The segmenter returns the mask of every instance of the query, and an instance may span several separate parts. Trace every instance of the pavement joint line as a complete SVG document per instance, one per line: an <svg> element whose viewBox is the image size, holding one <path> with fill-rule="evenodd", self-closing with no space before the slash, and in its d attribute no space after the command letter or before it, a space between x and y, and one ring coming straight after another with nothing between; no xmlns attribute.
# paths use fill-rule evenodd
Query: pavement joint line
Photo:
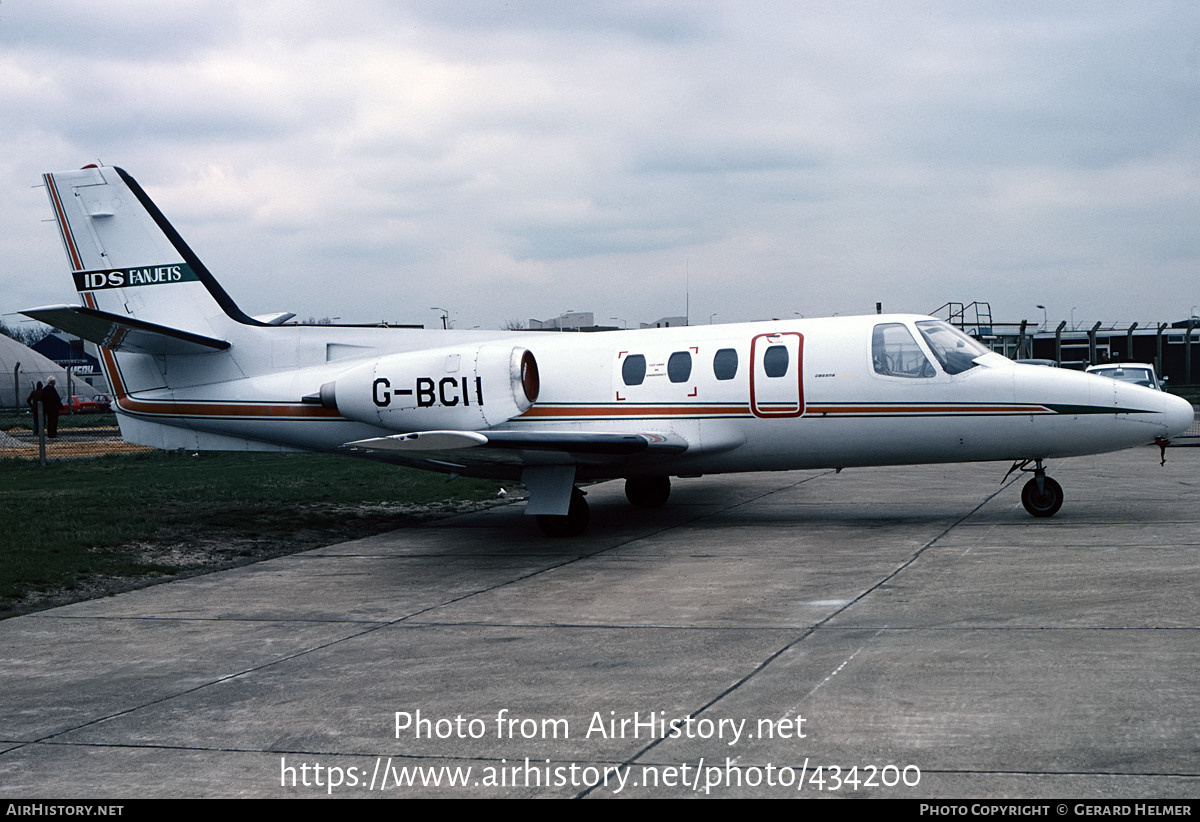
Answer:
<svg viewBox="0 0 1200 822"><path fill-rule="evenodd" d="M381 621L365 619L337 619L246 617L172 616L174 615L108 615L76 614L62 615L45 612L37 612L21 616L44 620L106 621L191 622L254 623L306 623L310 624L379 625Z"/></svg>
<svg viewBox="0 0 1200 822"><path fill-rule="evenodd" d="M947 526L939 533L914 552L912 556L889 573L855 597L803 631L800 635L770 654L742 677L694 711L688 714L687 719L697 717L740 688L767 668L782 655L813 635L830 621L852 607L910 566L927 550L976 513L1015 482L1019 477L1003 480L1001 485L960 518ZM665 739L661 738L650 742L625 760L619 767L630 768L641 757L658 746ZM576 794L577 799L585 798L603 783L599 781ZM872 638L878 637L885 629L878 629ZM773 494L785 489L777 489ZM855 651L851 658L859 652Z"/></svg>

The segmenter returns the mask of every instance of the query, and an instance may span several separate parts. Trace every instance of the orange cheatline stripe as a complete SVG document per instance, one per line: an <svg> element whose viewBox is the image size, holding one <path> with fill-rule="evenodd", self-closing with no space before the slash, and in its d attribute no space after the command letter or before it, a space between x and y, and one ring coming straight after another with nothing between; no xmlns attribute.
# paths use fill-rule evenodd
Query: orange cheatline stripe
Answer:
<svg viewBox="0 0 1200 822"><path fill-rule="evenodd" d="M523 414L520 418L609 417L704 416L749 414L749 405L676 404L650 405L581 405L535 406ZM805 414L872 415L999 414L1053 413L1043 405L984 405L980 404L936 405L864 405L808 405ZM776 408L796 408L795 402L758 404L760 408L768 410Z"/></svg>
<svg viewBox="0 0 1200 822"><path fill-rule="evenodd" d="M275 404L231 403L226 404L200 401L177 400L165 401L150 401L133 399L127 396L118 402L122 409L134 413L159 416L227 418L231 417L256 418L341 418L336 410L314 405L279 403Z"/></svg>
<svg viewBox="0 0 1200 822"><path fill-rule="evenodd" d="M116 360L111 350L103 347L99 350L106 363L111 387L119 408L124 411L145 415L177 417L234 417L274 419L283 418L316 419L343 419L336 410L314 405L299 403L250 403L230 401L196 400L142 400L131 397L124 386ZM95 308L91 293L85 295L85 302Z"/></svg>
<svg viewBox="0 0 1200 822"><path fill-rule="evenodd" d="M993 405L961 404L954 405L809 405L808 413L857 414L886 414L890 413L903 414L966 413L992 414L999 413L1030 413L1050 411L1042 405Z"/></svg>

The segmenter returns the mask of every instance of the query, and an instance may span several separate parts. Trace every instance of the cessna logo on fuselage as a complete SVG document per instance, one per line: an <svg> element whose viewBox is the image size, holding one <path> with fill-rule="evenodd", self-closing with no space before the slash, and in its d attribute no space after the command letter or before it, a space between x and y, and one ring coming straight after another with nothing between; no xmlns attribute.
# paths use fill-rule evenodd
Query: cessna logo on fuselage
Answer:
<svg viewBox="0 0 1200 822"><path fill-rule="evenodd" d="M107 289L193 281L198 279L190 267L184 263L153 266L74 272L76 291L93 291Z"/></svg>
<svg viewBox="0 0 1200 822"><path fill-rule="evenodd" d="M427 377L417 377L414 382L414 388L397 388L393 390L389 379L381 377L374 380L372 388L372 400L377 407L385 408L390 406L394 397L415 395L417 407L423 408L438 405L449 407L460 405L466 406L475 405L482 406L483 402L481 377L474 378L473 392L469 390L468 377L454 377L448 376L438 379Z"/></svg>

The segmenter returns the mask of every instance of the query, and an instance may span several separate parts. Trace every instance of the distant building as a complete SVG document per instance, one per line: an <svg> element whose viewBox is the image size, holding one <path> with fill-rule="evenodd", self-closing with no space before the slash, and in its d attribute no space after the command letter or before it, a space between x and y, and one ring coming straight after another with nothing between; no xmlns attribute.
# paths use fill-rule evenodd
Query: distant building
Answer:
<svg viewBox="0 0 1200 822"><path fill-rule="evenodd" d="M1092 328L1073 330L1064 329L1027 334L1022 341L1027 357L1058 360L1063 367L1081 369L1093 364L1116 361L1150 363L1154 365L1159 375L1168 377L1171 387L1197 384L1200 380L1200 321L1185 321L1178 323L1160 323L1139 327L1136 323L1124 328Z"/></svg>
<svg viewBox="0 0 1200 822"><path fill-rule="evenodd" d="M674 316L661 318L651 323L641 323L639 328L659 328L687 326L689 324L687 316Z"/></svg>
<svg viewBox="0 0 1200 822"><path fill-rule="evenodd" d="M545 320L529 319L528 324L528 330L539 331L608 331L619 330L618 326L596 326L593 312L567 312L555 318ZM684 327L689 324L686 316L674 316L662 318L650 323L639 323L641 329L675 327Z"/></svg>
<svg viewBox="0 0 1200 822"><path fill-rule="evenodd" d="M949 309L947 320L992 350L1014 359L1052 360L1067 368L1082 370L1091 365L1110 362L1132 362L1153 364L1160 377L1168 377L1170 387L1200 384L1200 317L1173 322L1155 322L1142 326L1136 322L1123 327L1102 327L1102 323L1082 321L1069 330L1065 320L1052 329L1038 330L1038 324L1027 320L1019 322L992 322L990 306L986 303L971 303L964 308L963 303L949 303L934 312L935 317Z"/></svg>
<svg viewBox="0 0 1200 822"><path fill-rule="evenodd" d="M97 347L93 344L61 331L54 330L36 343L31 348L63 368L70 371L75 382L81 382L107 392L108 387L99 363Z"/></svg>
<svg viewBox="0 0 1200 822"><path fill-rule="evenodd" d="M96 390L77 381L69 382L70 378L66 371L41 354L4 335L0 335L0 407L9 408L23 407L27 397L38 381L45 382L52 377L56 379L60 393L65 396L69 393L92 395Z"/></svg>
<svg viewBox="0 0 1200 822"><path fill-rule="evenodd" d="M543 321L530 319L528 324L529 330L578 330L595 327L594 312L567 312L555 318Z"/></svg>

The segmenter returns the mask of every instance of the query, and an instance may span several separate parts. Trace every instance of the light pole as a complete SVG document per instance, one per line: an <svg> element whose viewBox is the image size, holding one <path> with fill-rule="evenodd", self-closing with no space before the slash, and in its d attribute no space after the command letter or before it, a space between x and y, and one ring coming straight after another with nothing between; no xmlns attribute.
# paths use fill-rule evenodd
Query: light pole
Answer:
<svg viewBox="0 0 1200 822"><path fill-rule="evenodd" d="M438 307L431 307L431 310L435 310L443 312L441 317L443 324L443 329L448 331L448 310L444 308Z"/></svg>
<svg viewBox="0 0 1200 822"><path fill-rule="evenodd" d="M1044 305L1039 304L1035 306L1043 311L1043 322L1041 328L1042 332L1046 330L1048 323L1046 309Z"/></svg>

